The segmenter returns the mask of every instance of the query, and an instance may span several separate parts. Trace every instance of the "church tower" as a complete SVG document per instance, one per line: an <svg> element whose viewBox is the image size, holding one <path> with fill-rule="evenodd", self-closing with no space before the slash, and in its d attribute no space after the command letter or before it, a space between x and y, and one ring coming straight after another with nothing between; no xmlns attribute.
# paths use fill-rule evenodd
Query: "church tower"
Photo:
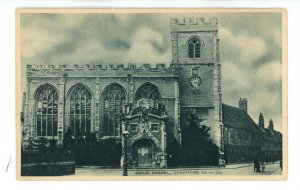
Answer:
<svg viewBox="0 0 300 190"><path fill-rule="evenodd" d="M222 115L221 74L220 55L219 50L218 27L217 18L211 18L207 20L203 18L197 18L193 19L189 18L183 19L171 19L172 60L172 66L178 70L179 80L180 108L180 124L182 129L187 123L187 119L191 113L195 113L200 118L204 120L202 124L211 128L210 135L214 143L218 146L222 154L223 149L222 124Z"/></svg>

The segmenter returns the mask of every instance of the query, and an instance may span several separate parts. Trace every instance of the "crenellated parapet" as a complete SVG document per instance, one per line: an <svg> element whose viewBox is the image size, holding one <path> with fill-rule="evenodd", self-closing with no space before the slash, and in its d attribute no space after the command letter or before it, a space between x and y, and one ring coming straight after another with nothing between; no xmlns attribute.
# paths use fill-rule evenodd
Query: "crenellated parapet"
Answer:
<svg viewBox="0 0 300 190"><path fill-rule="evenodd" d="M217 30L218 21L216 17L214 17L207 19L200 17L198 18L181 18L171 19L171 27L173 32L180 31L208 31Z"/></svg>
<svg viewBox="0 0 300 190"><path fill-rule="evenodd" d="M137 65L130 63L128 64L86 64L82 65L78 64L74 65L27 65L27 77L33 76L31 77L42 75L45 73L49 74L66 73L70 76L75 76L79 75L84 74L84 76L96 76L100 75L103 76L118 77L127 76L127 74L134 74L147 75L148 72L151 75L155 74L163 76L163 75L170 76L176 75L177 70L173 67L167 67L164 63L152 64L146 63Z"/></svg>
<svg viewBox="0 0 300 190"><path fill-rule="evenodd" d="M48 70L140 70L159 71L165 71L170 70L170 67L165 67L167 66L163 63L159 63L154 66L152 65L154 64L145 63L139 66L135 64L130 63L126 65L124 64L89 64L61 65L27 65L27 70L29 71Z"/></svg>
<svg viewBox="0 0 300 190"><path fill-rule="evenodd" d="M217 25L217 19L216 17L212 17L208 19L206 19L203 17L199 17L197 18L177 18L171 19L171 23L173 24L188 25L186 24L201 25Z"/></svg>

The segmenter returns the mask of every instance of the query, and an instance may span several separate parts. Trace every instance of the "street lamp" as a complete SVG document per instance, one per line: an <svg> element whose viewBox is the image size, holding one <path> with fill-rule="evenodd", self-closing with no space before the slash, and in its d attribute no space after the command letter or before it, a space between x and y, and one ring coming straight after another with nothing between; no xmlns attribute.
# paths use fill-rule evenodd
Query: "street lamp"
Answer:
<svg viewBox="0 0 300 190"><path fill-rule="evenodd" d="M129 132L125 129L123 130L122 131L122 147L123 163L123 176L128 176L127 169L128 165L127 160L127 139L129 135Z"/></svg>

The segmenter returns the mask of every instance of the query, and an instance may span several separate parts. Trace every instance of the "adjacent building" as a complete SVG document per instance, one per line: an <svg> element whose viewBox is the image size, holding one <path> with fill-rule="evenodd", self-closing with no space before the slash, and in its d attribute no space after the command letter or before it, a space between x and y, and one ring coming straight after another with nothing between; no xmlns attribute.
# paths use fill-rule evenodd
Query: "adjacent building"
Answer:
<svg viewBox="0 0 300 190"><path fill-rule="evenodd" d="M273 161L277 161L282 159L282 134L274 129L273 122L271 119L269 123L269 126L265 128L264 123L264 116L260 112L258 125L248 114L247 111L247 98L240 98L239 103L239 108L238 108L224 104L223 103L222 110L224 129L225 159L227 163L243 162L247 162L252 161L256 159L269 162Z"/></svg>

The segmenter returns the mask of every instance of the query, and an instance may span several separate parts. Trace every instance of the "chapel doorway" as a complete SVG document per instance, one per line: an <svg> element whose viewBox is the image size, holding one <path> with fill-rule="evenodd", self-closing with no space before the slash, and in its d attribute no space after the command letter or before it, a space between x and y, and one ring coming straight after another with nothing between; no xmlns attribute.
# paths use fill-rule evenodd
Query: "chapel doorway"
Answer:
<svg viewBox="0 0 300 190"><path fill-rule="evenodd" d="M136 163L137 167L152 167L152 164L154 160L154 146L152 142L148 140L141 140L137 142L136 141L135 153Z"/></svg>

